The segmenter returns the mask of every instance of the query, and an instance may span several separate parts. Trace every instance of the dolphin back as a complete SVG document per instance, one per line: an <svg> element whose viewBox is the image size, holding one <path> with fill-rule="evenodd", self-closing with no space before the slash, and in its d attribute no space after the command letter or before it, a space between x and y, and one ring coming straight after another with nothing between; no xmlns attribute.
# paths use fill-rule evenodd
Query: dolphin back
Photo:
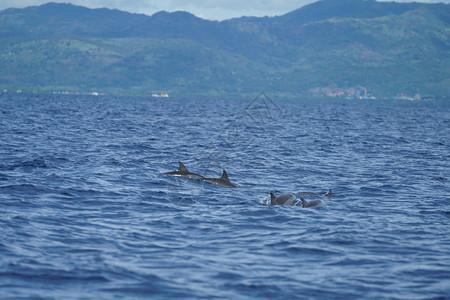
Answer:
<svg viewBox="0 0 450 300"><path fill-rule="evenodd" d="M228 187L233 188L238 187L230 181L227 174L226 170L223 170L222 176L219 178L203 178L204 181L218 185L224 187Z"/></svg>
<svg viewBox="0 0 450 300"><path fill-rule="evenodd" d="M272 193L270 193L271 199L271 205L282 205L295 206L297 203L298 202L294 195L290 194L284 194L277 197Z"/></svg>
<svg viewBox="0 0 450 300"><path fill-rule="evenodd" d="M326 204L320 200L314 200L309 202L307 201L303 198L301 198L302 206L304 208L319 206L322 206Z"/></svg>

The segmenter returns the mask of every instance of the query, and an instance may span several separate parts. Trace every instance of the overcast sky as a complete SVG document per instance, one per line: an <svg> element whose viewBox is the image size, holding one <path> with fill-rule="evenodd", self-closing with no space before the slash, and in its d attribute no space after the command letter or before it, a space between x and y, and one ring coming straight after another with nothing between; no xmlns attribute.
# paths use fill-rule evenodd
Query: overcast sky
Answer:
<svg viewBox="0 0 450 300"><path fill-rule="evenodd" d="M220 20L243 16L271 16L284 14L307 4L318 1L316 0L0 0L0 10L12 7L19 8L35 5L40 5L49 2L70 3L91 8L99 8L104 7L126 11L151 15L156 12L161 10L172 11L182 10L187 11L201 18L216 20ZM450 3L450 0L416 0L416 2L437 3L437 2ZM397 2L412 2L407 0L397 0Z"/></svg>

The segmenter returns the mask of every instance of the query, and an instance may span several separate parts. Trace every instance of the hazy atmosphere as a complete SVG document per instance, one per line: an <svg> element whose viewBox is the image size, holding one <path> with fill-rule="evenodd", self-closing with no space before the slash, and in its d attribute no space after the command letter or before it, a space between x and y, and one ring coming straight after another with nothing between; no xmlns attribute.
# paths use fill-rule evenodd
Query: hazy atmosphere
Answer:
<svg viewBox="0 0 450 300"><path fill-rule="evenodd" d="M35 5L41 5L49 2L62 3L70 3L91 8L100 8L104 7L112 9L117 9L125 11L150 15L162 10L171 11L187 11L205 19L220 20L243 16L272 16L284 14L308 4L315 2L315 0L250 0L246 1L238 0L73 0L69 1L65 0L4 0L0 2L0 10L13 7L18 8ZM416 2L431 3L450 3L448 0L437 1L433 0L414 1ZM414 2L412 1L403 1L399 0L398 2Z"/></svg>

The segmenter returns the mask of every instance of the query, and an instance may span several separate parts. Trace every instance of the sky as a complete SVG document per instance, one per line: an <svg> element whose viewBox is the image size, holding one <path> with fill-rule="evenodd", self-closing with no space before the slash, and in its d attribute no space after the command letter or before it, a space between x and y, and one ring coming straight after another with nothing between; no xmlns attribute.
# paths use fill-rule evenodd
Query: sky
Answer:
<svg viewBox="0 0 450 300"><path fill-rule="evenodd" d="M151 15L161 10L170 11L176 11L180 10L189 12L201 18L213 20L221 20L244 16L270 16L281 15L287 13L310 3L316 2L318 0L61 0L0 0L0 10L13 7L20 8L36 5L41 5L49 2L66 3L70 3L91 8L100 8L104 7L112 9L117 9L130 12ZM416 2L433 3L441 2L450 4L450 0L416 0ZM398 0L395 2L413 2L409 0ZM391 0L382 0L385 1L393 1Z"/></svg>

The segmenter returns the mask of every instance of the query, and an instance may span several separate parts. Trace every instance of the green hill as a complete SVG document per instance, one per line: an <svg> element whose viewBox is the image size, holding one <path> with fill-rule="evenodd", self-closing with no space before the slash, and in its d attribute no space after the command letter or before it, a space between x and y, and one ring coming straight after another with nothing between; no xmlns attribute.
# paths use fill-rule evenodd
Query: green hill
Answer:
<svg viewBox="0 0 450 300"><path fill-rule="evenodd" d="M401 93L413 94L418 92L439 97L449 97L450 90L450 5L410 3L378 2L371 0L324 0L303 7L283 16L258 18L239 18L220 22L204 20L185 12L162 12L149 16L104 9L89 9L68 4L50 4L22 9L10 9L0 12L0 88L47 91L97 92L146 95L156 92L168 92L172 95L195 95L211 96L254 95L263 90L279 95L290 96L315 94L324 89L342 90L363 86L376 96L389 96Z"/></svg>

